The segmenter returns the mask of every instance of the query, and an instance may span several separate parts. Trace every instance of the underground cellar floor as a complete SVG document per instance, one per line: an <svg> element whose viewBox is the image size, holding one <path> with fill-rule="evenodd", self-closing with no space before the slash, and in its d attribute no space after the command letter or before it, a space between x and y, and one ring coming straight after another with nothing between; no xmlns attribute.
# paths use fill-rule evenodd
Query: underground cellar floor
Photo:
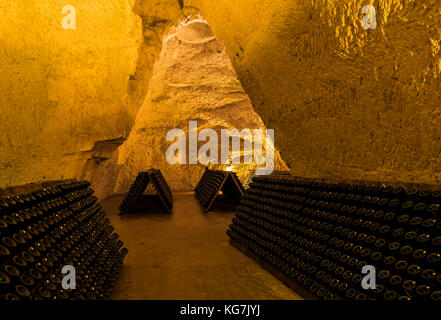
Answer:
<svg viewBox="0 0 441 320"><path fill-rule="evenodd" d="M103 208L129 252L125 259L123 270L114 290L112 299L145 299L149 300L178 299L202 300L207 299L259 299L301 299L298 295L248 257L230 245L226 231L234 215L233 209L217 204L209 214L203 211L192 193L176 193L174 197L174 209L172 214L166 214L160 207L151 206L120 217L118 208L123 196L114 196L103 201Z"/></svg>

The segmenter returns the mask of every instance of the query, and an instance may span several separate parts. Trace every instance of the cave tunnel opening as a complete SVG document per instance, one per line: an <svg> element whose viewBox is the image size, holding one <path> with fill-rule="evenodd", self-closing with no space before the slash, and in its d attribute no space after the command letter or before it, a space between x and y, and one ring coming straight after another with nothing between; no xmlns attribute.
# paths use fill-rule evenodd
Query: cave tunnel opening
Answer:
<svg viewBox="0 0 441 320"><path fill-rule="evenodd" d="M256 163L254 148L259 145L265 155L267 143L274 149L274 141L266 139L266 128L260 117L253 109L251 101L239 81L223 44L216 38L207 22L199 15L188 17L174 26L163 38L161 51L155 63L147 93L128 137L108 160L86 164L82 177L93 181L94 190L104 190L101 196L104 198L113 194L122 194L127 192L138 172L154 167L160 169L173 191L193 191L205 167L222 170L227 168L236 172L243 183L260 165ZM196 150L198 161L190 164L189 154L190 136L189 123L195 124L196 135L207 129L215 131L218 138L216 150L211 160L200 163L200 148L213 138L198 138ZM166 156L168 149L173 142L167 140L167 133L173 129L182 129L186 135L186 164L170 164ZM233 130L238 129L237 134L240 140L239 150L233 150L233 138L229 139L229 145L222 149L221 142L222 130ZM273 155L268 154L274 164L274 170L288 170L278 151L274 150ZM262 129L262 139L253 139L255 129ZM222 161L221 156L222 152L228 152L228 161ZM251 143L251 148L245 149L246 143ZM274 138L277 139L277 131Z"/></svg>

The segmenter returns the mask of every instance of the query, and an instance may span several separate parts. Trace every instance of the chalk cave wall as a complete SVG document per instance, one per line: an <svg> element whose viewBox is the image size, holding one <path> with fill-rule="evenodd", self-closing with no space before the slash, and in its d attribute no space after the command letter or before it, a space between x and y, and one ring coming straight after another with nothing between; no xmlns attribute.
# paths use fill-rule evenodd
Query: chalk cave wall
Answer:
<svg viewBox="0 0 441 320"><path fill-rule="evenodd" d="M0 27L2 78L0 85L0 102L2 110L0 169L1 186L19 184L44 179L89 177L107 165L109 182L118 180L119 170L113 163L123 164L123 158L118 149L130 135L137 114L145 100L154 64L162 48L163 35L188 15L200 14L207 20L215 35L224 45L243 88L250 98L254 109L268 128L275 128L276 146L295 175L344 179L359 179L440 183L440 145L441 2L434 0L300 0L294 1L272 0L183 0L166 0L108 1L101 3L79 0L71 2L78 7L78 30L66 33L60 29L62 1L41 1L7 0L0 3ZM376 8L377 27L374 31L361 28L362 7L370 3ZM111 192L114 185L110 182L106 192Z"/></svg>
<svg viewBox="0 0 441 320"><path fill-rule="evenodd" d="M107 0L103 1L73 0L68 2L60 0L2 0L0 4L0 151L0 188L34 182L74 178L80 178L87 162L104 160L110 156L129 134L137 111L129 106L128 81L137 68L139 46L142 41L142 19L133 12L134 1ZM75 31L62 29L63 9L68 3L76 8L77 23Z"/></svg>
<svg viewBox="0 0 441 320"><path fill-rule="evenodd" d="M311 177L327 177L339 179L358 179L439 184L441 176L441 98L441 2L434 0L251 0L195 1L185 1L186 5L199 8L217 36L225 45L241 82L266 126L276 130L277 147L295 175ZM362 29L362 7L368 4L375 6L377 26L375 30Z"/></svg>

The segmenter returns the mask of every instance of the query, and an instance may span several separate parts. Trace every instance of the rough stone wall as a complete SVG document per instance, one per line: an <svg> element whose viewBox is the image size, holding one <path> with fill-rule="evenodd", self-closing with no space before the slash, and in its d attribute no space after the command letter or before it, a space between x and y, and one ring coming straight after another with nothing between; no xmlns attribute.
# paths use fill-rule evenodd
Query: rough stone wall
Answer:
<svg viewBox="0 0 441 320"><path fill-rule="evenodd" d="M302 176L435 183L441 182L441 98L441 2L436 0L249 0L245 1L229 0L215 1L187 0L186 5L198 8L217 36L225 45L241 82L266 126L276 130L277 146L283 158L290 166L293 174ZM361 26L362 6L373 3L377 16L377 30L364 30Z"/></svg>
<svg viewBox="0 0 441 320"><path fill-rule="evenodd" d="M115 141L129 134L134 118L134 114L129 112L127 88L130 75L135 72L138 59L138 50L142 37L140 17L133 13L134 0L113 0L99 1L75 0L68 2L60 0L2 0L0 4L0 134L0 187L24 184L30 182L55 179L80 178L85 164L91 159L104 159L110 156L118 145ZM76 30L64 30L61 23L64 16L61 9L68 4L74 5L77 17ZM99 144L99 156L93 152Z"/></svg>
<svg viewBox="0 0 441 320"><path fill-rule="evenodd" d="M0 3L0 64L2 69L0 87L1 123L0 152L0 187L42 180L96 175L91 168L111 157L116 142L128 137L136 114L145 98L154 63L161 49L163 34L188 14L201 13L211 26L216 37L224 43L240 81L266 126L276 130L276 145L294 174L305 176L440 183L440 76L441 2L437 0L203 0L139 0L94 2L82 0L71 1L78 9L78 27L76 31L63 31L60 27L62 0L44 1L5 0ZM362 5L373 4L377 10L377 30L361 29ZM93 151L99 141L109 141L109 147L100 147L97 156Z"/></svg>
<svg viewBox="0 0 441 320"><path fill-rule="evenodd" d="M135 71L131 76L129 80L128 93L128 111L131 116L135 118L144 101L149 86L149 82L153 72L155 62L161 50L164 35L167 34L172 27L185 18L179 5L178 0L136 0L133 9L134 13L140 17L142 22L139 31L142 32L142 41L139 45L137 66Z"/></svg>

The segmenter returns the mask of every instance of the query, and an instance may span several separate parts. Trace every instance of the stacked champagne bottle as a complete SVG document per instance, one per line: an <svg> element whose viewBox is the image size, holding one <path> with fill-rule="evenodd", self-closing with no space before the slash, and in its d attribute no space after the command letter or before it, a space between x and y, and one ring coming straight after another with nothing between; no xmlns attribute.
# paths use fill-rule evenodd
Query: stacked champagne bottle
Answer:
<svg viewBox="0 0 441 320"><path fill-rule="evenodd" d="M167 210L170 211L173 209L173 198L172 193L169 187L160 170L154 169L152 169L148 171L153 182L158 194Z"/></svg>
<svg viewBox="0 0 441 320"><path fill-rule="evenodd" d="M282 176L254 177L250 188L238 208L234 219L227 233L231 239L288 278L294 281L316 296L323 299L434 300L441 300L441 216L440 211L441 193L437 191L429 192L412 187L406 189L382 185L342 184L329 183ZM369 287L369 280L363 288L362 281L367 274L362 274L363 266L374 266L376 273L376 288Z"/></svg>
<svg viewBox="0 0 441 320"><path fill-rule="evenodd" d="M28 299L37 300L60 299L105 299L109 297L122 266L124 257L127 253L127 249L121 249L123 244L118 238L103 211L87 181L60 184L21 195L0 197L0 300L9 300ZM62 279L66 275L61 272L64 266L74 267L75 276L75 290L70 287L63 290ZM71 279L67 283L72 284Z"/></svg>
<svg viewBox="0 0 441 320"><path fill-rule="evenodd" d="M197 198L201 204L204 208L208 208L213 199L219 191L222 184L226 177L229 172L214 170L209 170L207 169L195 189L195 194Z"/></svg>
<svg viewBox="0 0 441 320"><path fill-rule="evenodd" d="M137 176L128 193L127 193L119 207L120 212L123 214L129 212L134 205L136 201L139 197L144 192L150 181L150 174L147 172L140 172Z"/></svg>

